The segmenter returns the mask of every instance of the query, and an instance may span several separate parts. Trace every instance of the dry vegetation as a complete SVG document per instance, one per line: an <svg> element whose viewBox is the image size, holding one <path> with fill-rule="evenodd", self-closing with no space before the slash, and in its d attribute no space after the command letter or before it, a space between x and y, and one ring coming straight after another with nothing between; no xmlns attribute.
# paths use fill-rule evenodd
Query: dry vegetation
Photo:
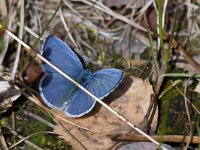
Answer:
<svg viewBox="0 0 200 150"><path fill-rule="evenodd" d="M0 149L72 149L67 142L75 149L117 149L128 140L139 141L149 141L134 130L146 133L148 139L150 134L157 141L166 142L177 142L174 146L185 149L198 147L200 131L199 125L200 121L200 44L200 4L199 0L188 1L148 0L65 0L59 1L55 0L0 0L0 120ZM41 55L43 42L50 33L64 40L82 59L86 67L94 71L104 68L117 68L122 70L126 73L126 77L118 89L107 98L104 105L112 108L126 118L121 117L112 110L99 105L96 106L92 113L82 118L76 119L67 118L63 113L52 110L44 105L38 91L38 84L43 72L41 68ZM148 148L155 149L154 145L148 145L148 143L140 143ZM132 149L141 148L141 145L132 145ZM129 122L127 126L127 118ZM161 140L160 135L163 135Z"/></svg>

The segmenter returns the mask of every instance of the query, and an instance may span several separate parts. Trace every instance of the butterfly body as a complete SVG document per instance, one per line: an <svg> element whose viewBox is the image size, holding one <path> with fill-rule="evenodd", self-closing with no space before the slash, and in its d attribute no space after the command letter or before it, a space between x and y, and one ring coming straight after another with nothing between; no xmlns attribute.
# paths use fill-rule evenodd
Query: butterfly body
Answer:
<svg viewBox="0 0 200 150"><path fill-rule="evenodd" d="M43 57L44 57L57 67L89 91L93 94L100 99L102 99L105 97L117 87L122 80L123 76L123 71L116 69L103 69L99 71L92 73L91 71L84 68L80 60L74 52L70 48L68 45L56 37L51 35L46 38L43 48ZM63 110L65 114L69 117L74 117L72 118L80 117L86 114L92 110L96 102L88 95L76 86L45 63L42 64L45 75L41 78L39 88L41 96L43 100L49 107L61 110Z"/></svg>
<svg viewBox="0 0 200 150"><path fill-rule="evenodd" d="M80 73L80 75L77 80L78 83L83 84L84 84L89 81L92 80L93 76L92 72L89 70L82 70Z"/></svg>

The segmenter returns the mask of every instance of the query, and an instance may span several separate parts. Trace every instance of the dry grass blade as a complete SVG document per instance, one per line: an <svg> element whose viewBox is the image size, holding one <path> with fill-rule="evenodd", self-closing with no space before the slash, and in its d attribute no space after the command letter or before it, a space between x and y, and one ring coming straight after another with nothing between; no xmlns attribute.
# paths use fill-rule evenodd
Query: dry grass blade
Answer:
<svg viewBox="0 0 200 150"><path fill-rule="evenodd" d="M19 33L19 37L21 40L23 36L24 22L24 0L19 1L21 2L21 6L20 9L21 7L20 11L21 9L20 14L20 24ZM14 64L11 76L12 79L14 80L15 75L17 70L19 59L20 58L21 46L22 46L21 43L18 43L17 51Z"/></svg>

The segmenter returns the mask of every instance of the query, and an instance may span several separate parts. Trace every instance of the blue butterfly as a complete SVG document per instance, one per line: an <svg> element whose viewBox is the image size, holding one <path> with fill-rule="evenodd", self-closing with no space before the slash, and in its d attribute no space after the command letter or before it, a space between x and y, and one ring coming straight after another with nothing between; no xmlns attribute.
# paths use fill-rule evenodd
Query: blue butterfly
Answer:
<svg viewBox="0 0 200 150"><path fill-rule="evenodd" d="M124 75L122 71L117 69L103 69L94 73L93 74L90 70L86 70L77 55L72 51L68 45L58 38L49 34L43 46L43 51L42 56L44 57L53 64L60 69L65 73L76 81L93 94L100 99L104 98L116 88L122 80ZM56 109L63 110L65 114L69 117L74 117L72 118L80 117L88 113L92 110L95 105L96 101L90 96L77 87L72 83L47 64L43 62L42 66L45 73L43 77L41 78L39 86L40 94L45 104L52 108Z"/></svg>

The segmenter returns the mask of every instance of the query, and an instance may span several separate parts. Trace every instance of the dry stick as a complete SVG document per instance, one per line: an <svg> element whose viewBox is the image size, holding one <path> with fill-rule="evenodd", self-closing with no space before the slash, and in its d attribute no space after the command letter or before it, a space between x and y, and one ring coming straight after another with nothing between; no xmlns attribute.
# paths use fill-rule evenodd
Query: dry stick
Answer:
<svg viewBox="0 0 200 150"><path fill-rule="evenodd" d="M195 136L189 137L191 136L175 135L161 135L163 136L155 135L151 135L152 138L158 141L160 140L161 142L165 142L180 143L180 142L187 143L189 139L190 141L191 139L191 143L196 144L200 144L200 138L199 136ZM141 135L125 134L119 134L115 135L108 135L112 140L117 141L149 141L148 139Z"/></svg>
<svg viewBox="0 0 200 150"><path fill-rule="evenodd" d="M144 136L157 145L160 145L160 143L155 140L138 128L129 121L124 117L119 114L118 113L118 112L114 110L102 101L95 96L82 86L76 82L76 81L71 78L58 68L52 64L46 59L41 55L32 50L30 46L29 46L25 43L22 41L12 33L10 31L6 30L7 35L8 34L16 40L16 41L21 43L25 48L28 52L32 52L36 57L41 59L44 62L54 69L62 75L67 79L74 84L79 88L90 96L96 101L98 102L111 112L115 115L120 119L123 121L132 128ZM165 147L161 146L163 150L168 150ZM2 27L1 24L0 27Z"/></svg>
<svg viewBox="0 0 200 150"><path fill-rule="evenodd" d="M195 60L194 61L191 57L184 49L174 38L172 41L172 46L179 51L180 51L183 56L188 63L190 63L200 74L200 64L198 64ZM170 37L168 33L164 33L164 37L165 35L166 39L170 39L168 38Z"/></svg>

